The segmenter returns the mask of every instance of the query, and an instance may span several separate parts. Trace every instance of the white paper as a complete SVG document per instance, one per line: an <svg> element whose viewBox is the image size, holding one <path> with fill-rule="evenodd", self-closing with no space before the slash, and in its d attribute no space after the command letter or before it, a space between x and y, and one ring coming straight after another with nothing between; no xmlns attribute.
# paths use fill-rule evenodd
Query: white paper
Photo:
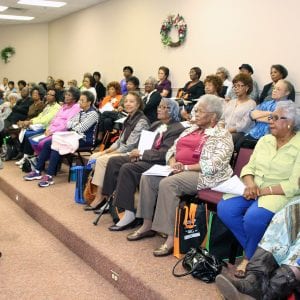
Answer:
<svg viewBox="0 0 300 300"><path fill-rule="evenodd" d="M146 150L148 150L152 148L155 138L157 134L157 132L148 131L146 130L142 130L139 142L138 147L139 152L142 153Z"/></svg>
<svg viewBox="0 0 300 300"><path fill-rule="evenodd" d="M102 113L106 111L113 111L114 109L114 108L111 103L112 102L110 102L106 103L101 109L98 110Z"/></svg>
<svg viewBox="0 0 300 300"><path fill-rule="evenodd" d="M35 131L42 129L44 129L44 125L40 124L32 124L28 127L32 130Z"/></svg>
<svg viewBox="0 0 300 300"><path fill-rule="evenodd" d="M124 118L121 118L115 121L115 123L119 123L123 124L127 117L122 117Z"/></svg>
<svg viewBox="0 0 300 300"><path fill-rule="evenodd" d="M181 123L184 128L188 128L192 126L192 124L188 121L182 121Z"/></svg>
<svg viewBox="0 0 300 300"><path fill-rule="evenodd" d="M245 185L244 184L237 175L234 175L234 176L215 187L210 189L220 192L233 194L238 195L243 195L245 189Z"/></svg>
<svg viewBox="0 0 300 300"><path fill-rule="evenodd" d="M165 177L169 176L172 171L173 173L173 169L169 166L157 165L155 164L149 169L143 173L143 175L152 176L160 176Z"/></svg>
<svg viewBox="0 0 300 300"><path fill-rule="evenodd" d="M38 142L46 137L44 134L40 134L42 135L38 135L32 138L33 141Z"/></svg>
<svg viewBox="0 0 300 300"><path fill-rule="evenodd" d="M19 134L19 138L18 136L20 143L22 143L25 135L26 129L22 128Z"/></svg>

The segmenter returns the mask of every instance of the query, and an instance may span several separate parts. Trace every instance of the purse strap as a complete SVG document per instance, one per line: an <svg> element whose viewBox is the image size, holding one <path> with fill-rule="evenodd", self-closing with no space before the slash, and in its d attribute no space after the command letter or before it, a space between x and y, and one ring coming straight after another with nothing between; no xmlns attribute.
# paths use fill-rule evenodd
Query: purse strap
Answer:
<svg viewBox="0 0 300 300"><path fill-rule="evenodd" d="M184 273L180 273L182 274L175 273L175 270L178 264L183 261L185 257L184 257L179 260L177 262L174 266L172 272L172 274L176 277L182 277L186 276L190 274L194 271L195 268L198 264L195 265L193 269Z"/></svg>

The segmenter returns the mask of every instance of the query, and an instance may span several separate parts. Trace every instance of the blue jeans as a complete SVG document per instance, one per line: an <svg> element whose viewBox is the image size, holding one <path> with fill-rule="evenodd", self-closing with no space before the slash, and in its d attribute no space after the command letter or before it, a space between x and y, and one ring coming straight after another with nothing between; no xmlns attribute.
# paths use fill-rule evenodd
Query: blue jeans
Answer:
<svg viewBox="0 0 300 300"><path fill-rule="evenodd" d="M218 205L217 210L218 215L222 221L232 232L240 243L244 250L247 258L251 259L266 229L274 214L270 211L264 208L258 206L258 201L254 200L247 200L242 196L238 196L225 200L221 200Z"/></svg>

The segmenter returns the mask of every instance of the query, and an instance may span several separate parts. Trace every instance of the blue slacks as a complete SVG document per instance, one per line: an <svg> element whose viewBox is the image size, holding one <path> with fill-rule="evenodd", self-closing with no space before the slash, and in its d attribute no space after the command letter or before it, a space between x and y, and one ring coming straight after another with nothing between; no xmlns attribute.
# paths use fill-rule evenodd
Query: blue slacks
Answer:
<svg viewBox="0 0 300 300"><path fill-rule="evenodd" d="M221 200L218 205L217 211L218 215L222 221L233 233L243 248L248 259L251 259L266 229L274 214L270 211L264 208L258 206L258 201L252 200L247 200L242 196L238 196L225 200Z"/></svg>

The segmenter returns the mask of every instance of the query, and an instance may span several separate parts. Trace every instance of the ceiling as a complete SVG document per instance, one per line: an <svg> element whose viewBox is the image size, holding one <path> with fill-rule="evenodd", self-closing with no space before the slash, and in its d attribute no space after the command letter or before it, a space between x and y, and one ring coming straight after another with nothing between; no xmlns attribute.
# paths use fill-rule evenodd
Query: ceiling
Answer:
<svg viewBox="0 0 300 300"><path fill-rule="evenodd" d="M37 6L25 5L17 4L18 0L1 0L0 5L10 7L3 12L0 12L0 14L16 15L25 16L31 16L36 17L30 21L24 21L0 20L0 25L23 24L40 23L49 22L62 17L83 9L95 5L108 0L56 0L61 1L68 3L66 5L60 8L41 7Z"/></svg>

